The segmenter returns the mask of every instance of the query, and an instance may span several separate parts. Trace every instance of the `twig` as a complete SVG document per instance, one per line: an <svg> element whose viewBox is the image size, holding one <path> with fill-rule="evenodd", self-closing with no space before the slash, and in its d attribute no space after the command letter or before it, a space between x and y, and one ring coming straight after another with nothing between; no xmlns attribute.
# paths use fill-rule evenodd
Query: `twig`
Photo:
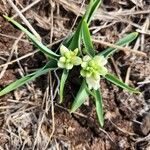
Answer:
<svg viewBox="0 0 150 150"><path fill-rule="evenodd" d="M131 69L131 65L130 65L127 70L125 81L125 85L126 83L128 86L129 82L130 75Z"/></svg>
<svg viewBox="0 0 150 150"><path fill-rule="evenodd" d="M40 51L38 50L34 50L36 51L32 52L20 57L19 58L14 60L1 65L0 64L0 68L4 67L5 66L10 65L16 62L24 59L35 54L36 53ZM56 41L46 46L48 47L52 46L62 41L64 38L61 39Z"/></svg>
<svg viewBox="0 0 150 150"><path fill-rule="evenodd" d="M135 50L128 48L124 47L109 43L110 42L107 42L95 39L91 39L93 40L93 42L101 44L105 46L111 47L117 49L127 52L129 52L145 57L147 57L146 53Z"/></svg>
<svg viewBox="0 0 150 150"><path fill-rule="evenodd" d="M145 14L149 14L150 13L150 9L146 10L138 11L128 11L130 10L124 11L124 10L120 12L118 11L115 12L115 10L113 13L114 15L119 16L123 16L134 15ZM111 14L112 12L108 12L106 13Z"/></svg>
<svg viewBox="0 0 150 150"><path fill-rule="evenodd" d="M26 101L28 100L23 101L13 100L9 99L6 101L13 103L18 104L16 103L28 104L28 105L40 107L40 105L34 102Z"/></svg>
<svg viewBox="0 0 150 150"><path fill-rule="evenodd" d="M54 70L54 75L57 81L57 85L54 92L54 100L56 98L57 94L59 91L60 84L60 80L56 72L56 70Z"/></svg>
<svg viewBox="0 0 150 150"><path fill-rule="evenodd" d="M40 51L37 50L33 52L32 52L20 57L19 58L14 60L1 65L0 64L0 68L4 67L5 66L10 65L16 62L26 58L33 55L38 52Z"/></svg>
<svg viewBox="0 0 150 150"><path fill-rule="evenodd" d="M54 26L53 28L54 22L54 14L53 16L54 10L54 2L51 0L49 0L49 1L51 5L51 18L50 16L51 21L51 25L50 38L50 43L52 43L53 35Z"/></svg>
<svg viewBox="0 0 150 150"><path fill-rule="evenodd" d="M34 143L32 149L33 150L35 150L35 146L36 146L38 139L39 141L40 135L40 131L45 118L45 111L42 115L42 112L39 118L39 123L37 132L36 137L34 141ZM41 118L41 119L40 120L40 118Z"/></svg>
<svg viewBox="0 0 150 150"><path fill-rule="evenodd" d="M113 126L117 128L117 129L123 133L133 136L137 134L129 132L124 129L122 129L115 124L110 118L109 120L112 124Z"/></svg>
<svg viewBox="0 0 150 150"><path fill-rule="evenodd" d="M66 108L56 103L55 106L64 110L69 113L70 113L69 109ZM81 113L76 112L72 113L75 114L79 116L85 118L89 118L87 116Z"/></svg>
<svg viewBox="0 0 150 150"><path fill-rule="evenodd" d="M120 71L113 57L110 57L111 60L113 65L114 65L115 70L117 75L121 81L123 81L121 76L120 75Z"/></svg>
<svg viewBox="0 0 150 150"><path fill-rule="evenodd" d="M145 30L137 29L136 31L140 33L150 35L150 31L149 30Z"/></svg>
<svg viewBox="0 0 150 150"><path fill-rule="evenodd" d="M68 34L69 36L70 34L72 31L72 30L74 27L80 15L80 11L81 11L84 5L85 1L86 0L83 0L83 1L81 5L80 10L77 12L79 12L76 17L74 22Z"/></svg>
<svg viewBox="0 0 150 150"><path fill-rule="evenodd" d="M0 36L5 37L12 39L13 39L17 40L18 38L17 37L6 34L0 33ZM24 39L20 39L20 41L27 43L31 43L29 41Z"/></svg>
<svg viewBox="0 0 150 150"><path fill-rule="evenodd" d="M149 133L146 137L140 138L136 141L136 144L143 141L149 141L150 139L150 135Z"/></svg>
<svg viewBox="0 0 150 150"><path fill-rule="evenodd" d="M150 83L150 80L146 80L144 81L136 83L139 85L148 84Z"/></svg>
<svg viewBox="0 0 150 150"><path fill-rule="evenodd" d="M16 47L20 39L22 38L23 34L22 32L16 41L15 41L12 47L11 53L7 61L7 63L9 63L12 57ZM3 68L0 74L0 80L2 78L8 66L9 65L5 65L4 67L3 65Z"/></svg>
<svg viewBox="0 0 150 150"><path fill-rule="evenodd" d="M45 147L44 150L46 150L51 139L55 131L55 123L54 110L54 101L53 88L54 90L52 79L51 72L49 72L49 83L50 95L51 107L52 121L52 131L49 137L48 142L47 142ZM47 111L48 113L49 108L48 106Z"/></svg>
<svg viewBox="0 0 150 150"><path fill-rule="evenodd" d="M17 13L24 22L26 25L37 38L41 41L41 37L40 36L31 25L29 22L24 16L13 2L12 0L7 0L8 2Z"/></svg>
<svg viewBox="0 0 150 150"><path fill-rule="evenodd" d="M36 0L29 5L20 11L22 13L26 12L27 10L31 8L35 5L41 1L42 0ZM12 16L12 18L16 18L19 14L17 12L16 14Z"/></svg>

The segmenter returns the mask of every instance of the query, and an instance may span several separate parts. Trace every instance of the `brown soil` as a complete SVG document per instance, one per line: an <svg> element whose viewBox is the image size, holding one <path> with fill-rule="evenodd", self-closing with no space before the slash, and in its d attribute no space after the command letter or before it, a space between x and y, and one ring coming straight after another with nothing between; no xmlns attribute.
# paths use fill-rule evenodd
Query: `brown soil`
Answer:
<svg viewBox="0 0 150 150"><path fill-rule="evenodd" d="M114 64L110 58L108 66L109 71L120 76L125 81L128 69L131 67L129 82L130 85L140 88L141 94L137 95L126 92L111 84L105 80L101 79L101 86L103 98L105 117L105 123L104 128L100 128L96 116L95 108L92 99L88 100L76 113L70 114L68 109L81 82L76 79L76 73L72 73L66 87L65 94L65 102L61 105L57 103L58 97L54 99L54 115L53 117L50 98L45 94L49 86L48 81L48 75L44 75L32 82L0 98L0 149L13 150L27 150L34 149L44 150L52 132L53 134L46 149L79 150L150 150L150 82L137 84L145 80L150 81L150 30L149 16L150 4L148 0L138 1L104 0L103 4L96 14L91 24L91 30L93 37L110 42L114 42L118 39L122 37L127 33L132 32L138 29L148 32L144 34L140 34L138 39L131 43L130 48L138 49L146 53L147 57L145 58L128 53L119 52L114 55ZM68 34L78 14L80 19L79 10L84 13L85 4L81 10L82 0L59 0L49 1L43 0L25 12L24 15L40 35L44 44L53 44L52 49L57 49L59 41ZM4 19L1 15L6 14L12 16L16 13L5 0L0 2L0 64L5 64L8 60L11 54L13 45L17 38L20 36L21 32ZM2 88L19 78L24 74L27 74L43 66L46 61L44 55L39 52L18 62L13 63L5 68L1 67L0 82L0 87ZM12 60L35 51L35 48L24 35L17 45L17 51L12 52ZM25 8L33 2L31 1L17 0L15 3L19 9ZM106 46L95 44L95 47L100 51ZM53 73L53 80L56 88L57 81ZM18 16L17 20L24 25ZM121 8L123 12L117 12ZM1 75L3 70L5 74ZM77 19L76 26L79 21ZM55 89L51 90L55 93Z"/></svg>

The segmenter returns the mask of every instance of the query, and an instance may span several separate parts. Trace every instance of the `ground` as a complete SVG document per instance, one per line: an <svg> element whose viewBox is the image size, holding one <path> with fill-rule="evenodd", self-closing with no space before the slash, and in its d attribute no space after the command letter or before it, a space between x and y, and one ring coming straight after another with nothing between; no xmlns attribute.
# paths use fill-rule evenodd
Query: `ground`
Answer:
<svg viewBox="0 0 150 150"><path fill-rule="evenodd" d="M147 57L130 52L119 51L109 59L108 67L109 71L116 75L128 84L141 90L141 94L132 94L118 88L102 78L101 85L105 116L105 124L103 128L100 127L96 118L94 103L91 98L74 114L69 114L69 109L75 94L81 82L75 78L78 73L72 72L66 85L65 94L65 101L62 105L58 103L59 97L57 93L58 87L58 79L55 72L44 75L14 91L0 98L0 149L13 150L24 150L37 149L42 150L46 149L79 150L150 150L150 0L103 0L101 6L98 10L93 18L90 28L93 38L101 41L105 41L112 43L129 33L135 31L139 32L138 38L127 47L146 53ZM21 10L28 7L23 14L40 36L44 44L55 50L64 38L75 29L80 19L80 17L84 12L88 2L84 0L35 0L36 4L28 8L35 1L31 0L14 0L15 5ZM43 66L46 61L45 56L36 49L24 34L4 19L2 15L14 16L16 13L9 1L1 0L0 3L0 86L2 88L24 75L32 72ZM107 46L97 43L93 44L98 51L102 51ZM22 21L20 17L16 17L16 20L26 27L26 24ZM62 72L57 72L58 76Z"/></svg>

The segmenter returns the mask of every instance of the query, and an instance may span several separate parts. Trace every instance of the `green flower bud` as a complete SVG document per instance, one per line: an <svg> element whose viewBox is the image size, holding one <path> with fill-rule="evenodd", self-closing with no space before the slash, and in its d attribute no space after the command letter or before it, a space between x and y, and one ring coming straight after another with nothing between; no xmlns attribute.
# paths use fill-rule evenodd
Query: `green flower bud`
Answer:
<svg viewBox="0 0 150 150"><path fill-rule="evenodd" d="M107 73L107 68L104 67L104 66L107 62L107 60L102 56L96 56L92 58L89 56L87 55L83 57L83 62L82 60L81 66L82 68L80 72L81 76L85 77L86 79L86 81L88 85L89 89L98 89L99 87L100 75L105 76Z"/></svg>
<svg viewBox="0 0 150 150"><path fill-rule="evenodd" d="M60 57L60 62L65 63L66 62L66 58L64 57Z"/></svg>
<svg viewBox="0 0 150 150"><path fill-rule="evenodd" d="M61 57L59 58L58 63L58 67L63 68L65 68L69 70L73 68L74 65L80 65L82 61L80 57L77 56L78 52L78 48L77 48L73 51L71 51L63 45L60 47L60 49Z"/></svg>

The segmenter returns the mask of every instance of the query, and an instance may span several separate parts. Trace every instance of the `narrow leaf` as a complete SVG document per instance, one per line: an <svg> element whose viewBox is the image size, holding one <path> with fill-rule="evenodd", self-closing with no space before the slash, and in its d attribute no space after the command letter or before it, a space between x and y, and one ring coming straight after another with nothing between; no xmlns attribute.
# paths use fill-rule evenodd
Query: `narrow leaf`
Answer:
<svg viewBox="0 0 150 150"><path fill-rule="evenodd" d="M70 50L75 50L73 49L78 48L80 49L81 41L82 34L83 22L84 18L87 22L89 20L90 23L90 18L91 18L94 11L94 7L95 7L96 9L96 3L94 3L100 1L98 0L95 1L91 0L87 10L85 14L82 18L82 19L79 23L77 27L75 32L71 38L70 39L70 35L67 39L66 41L65 39L65 45L67 45ZM65 81L61 79L60 96L60 103L63 99L63 93L65 82ZM67 78L67 75L62 75L62 79L63 77L66 81ZM83 91L82 89L83 95L87 95L87 93L84 89ZM77 97L77 99L79 99L78 96ZM93 12L90 11L92 10ZM94 6L93 8L93 4ZM80 94L76 94L78 95ZM74 110L73 108L72 110Z"/></svg>
<svg viewBox="0 0 150 150"><path fill-rule="evenodd" d="M88 55L92 56L96 55L95 54L94 48L92 43L90 34L89 30L88 25L85 21L86 20L83 21L82 34L83 42L85 46L85 50Z"/></svg>
<svg viewBox="0 0 150 150"><path fill-rule="evenodd" d="M87 82L83 81L81 86L74 101L71 108L71 113L75 112L86 100L88 98L88 94L86 90L86 83Z"/></svg>
<svg viewBox="0 0 150 150"><path fill-rule="evenodd" d="M60 84L60 103L64 102L63 101L63 97L65 84L69 73L69 71L68 71L65 69L64 69L61 77Z"/></svg>
<svg viewBox="0 0 150 150"><path fill-rule="evenodd" d="M89 16L87 21L88 23L89 24L96 10L97 10L101 3L101 0L93 0L95 1L91 0L93 1L93 4L90 11Z"/></svg>
<svg viewBox="0 0 150 150"><path fill-rule="evenodd" d="M94 1L92 0L90 0L90 2L87 7L86 10L85 15L84 13L84 17L86 21L87 23L88 21L91 16L90 15L92 7L94 3Z"/></svg>
<svg viewBox="0 0 150 150"><path fill-rule="evenodd" d="M102 96L100 91L98 90L94 90L95 98L96 102L95 100L96 106L96 110L99 122L101 126L102 128L104 124L104 118L103 114L104 116L103 109Z"/></svg>
<svg viewBox="0 0 150 150"><path fill-rule="evenodd" d="M72 33L66 37L62 42L61 44L67 47L69 47L69 45L70 45L74 35Z"/></svg>
<svg viewBox="0 0 150 150"><path fill-rule="evenodd" d="M116 41L115 45L124 46L127 44L131 43L131 42L137 38L138 34L137 32L135 32L128 34L128 35L121 39L117 42ZM99 55L102 55L107 58L116 51L118 50L114 48L107 48L107 49L99 53Z"/></svg>
<svg viewBox="0 0 150 150"><path fill-rule="evenodd" d="M23 32L26 34L27 34L27 35L31 40L39 49L41 51L45 54L54 59L58 58L60 56L58 55L49 49L44 45L31 33L25 28L20 24L11 18L7 17L9 16L4 16L5 18L16 26Z"/></svg>
<svg viewBox="0 0 150 150"><path fill-rule="evenodd" d="M81 32L83 20L84 16L81 21L80 21L75 33L74 34L73 36L70 36L64 41L65 45L68 45L68 47L70 50L74 50L75 48L79 48L80 50L81 40ZM67 79L69 72L68 70L67 72L65 68L63 71L63 73L61 79L60 88L60 92L59 90L60 94L60 103L61 103L63 102L63 98L65 83Z"/></svg>
<svg viewBox="0 0 150 150"><path fill-rule="evenodd" d="M83 17L82 19L79 23L79 25L78 25L76 30L72 38L68 48L72 50L76 49L74 48L79 48L80 50L81 40L81 32L83 20Z"/></svg>
<svg viewBox="0 0 150 150"><path fill-rule="evenodd" d="M101 0L90 0L90 2L87 8L85 15L85 19L88 24L89 24L94 14L94 13L97 9L101 3Z"/></svg>
<svg viewBox="0 0 150 150"><path fill-rule="evenodd" d="M79 48L80 50L80 46L81 42L80 44L81 40L81 37L82 31L81 31L83 27L82 26L84 18L85 20L85 21L89 24L94 13L99 6L101 2L101 0L91 0L83 17L82 16L82 20L80 21L78 26L77 27L76 31L73 36L73 37L69 46L70 49L73 50L76 48Z"/></svg>
<svg viewBox="0 0 150 150"><path fill-rule="evenodd" d="M81 33L83 18L79 23L78 27L77 27L76 31L73 36L70 36L64 41L65 45L68 45L68 47L70 50L74 50L76 48L80 48L81 42ZM68 72L65 68L63 71L62 77L61 75L60 89L59 93L60 91L60 103L64 102L63 101L63 98L65 83L67 79L69 72L69 70Z"/></svg>
<svg viewBox="0 0 150 150"><path fill-rule="evenodd" d="M133 88L128 86L128 85L124 83L116 77L110 74L107 74L105 77L105 78L114 84L132 93L141 93L139 91Z"/></svg>
<svg viewBox="0 0 150 150"><path fill-rule="evenodd" d="M0 96L4 95L10 92L23 85L30 81L31 81L40 76L46 73L50 70L52 70L56 69L57 65L56 65L57 63L53 61L52 63L50 62L49 62L42 68L35 72L25 76L18 80L5 87L4 89L0 91Z"/></svg>

